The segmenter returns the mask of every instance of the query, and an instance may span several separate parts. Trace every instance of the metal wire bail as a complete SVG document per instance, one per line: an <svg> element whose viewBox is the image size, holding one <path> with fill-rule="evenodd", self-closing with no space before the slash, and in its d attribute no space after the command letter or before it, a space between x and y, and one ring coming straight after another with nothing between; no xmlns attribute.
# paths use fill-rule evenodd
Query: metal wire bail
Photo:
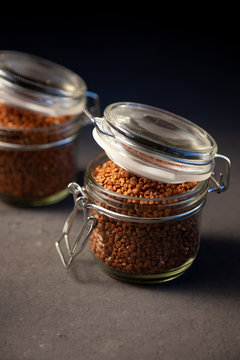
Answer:
<svg viewBox="0 0 240 360"><path fill-rule="evenodd" d="M227 190L229 186L230 180L230 173L231 163L229 158L225 156L220 154L216 154L214 158L215 162L216 162L217 159L220 159L224 161L225 163L225 173L221 172L218 174L219 178L217 180L214 176L215 174L213 173L211 177L212 182L215 184L215 187L210 187L208 190L208 192L215 192L220 193Z"/></svg>
<svg viewBox="0 0 240 360"><path fill-rule="evenodd" d="M91 121L95 126L102 134L107 135L113 137L114 137L114 134L103 129L102 124L102 123L104 119L99 117L94 116L89 112L87 108L86 109L85 107L84 112Z"/></svg>
<svg viewBox="0 0 240 360"><path fill-rule="evenodd" d="M68 187L69 193L73 194L74 200L74 206L72 211L68 217L63 227L62 233L60 237L56 242L55 245L62 263L65 268L69 267L75 257L81 253L85 246L90 235L97 224L96 218L92 216L87 217L87 200L84 196L81 186L76 183L70 183ZM83 211L84 221L82 226L72 245L70 243L69 239L72 227L74 223L77 213L79 210ZM64 241L67 252L68 259L66 259L60 245L62 241Z"/></svg>

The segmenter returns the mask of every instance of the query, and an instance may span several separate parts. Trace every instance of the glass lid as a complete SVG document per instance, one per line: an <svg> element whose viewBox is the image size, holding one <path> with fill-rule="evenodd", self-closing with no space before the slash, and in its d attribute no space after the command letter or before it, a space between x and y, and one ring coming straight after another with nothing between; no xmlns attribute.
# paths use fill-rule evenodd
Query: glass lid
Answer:
<svg viewBox="0 0 240 360"><path fill-rule="evenodd" d="M217 151L217 146L215 141L206 131L195 124L179 116L158 108L136 103L121 102L112 104L105 109L103 118L95 118L96 127L93 132L94 138L112 160L120 166L138 175L153 179L158 181L171 182L196 181L204 180L210 177L213 169L214 163L213 159Z"/></svg>
<svg viewBox="0 0 240 360"><path fill-rule="evenodd" d="M213 138L205 131L193 123L181 117L160 109L145 105L132 103L116 103L108 106L104 112L104 116L109 125L122 134L143 145L169 155L190 159L194 159L211 160L216 152L216 144Z"/></svg>
<svg viewBox="0 0 240 360"><path fill-rule="evenodd" d="M5 103L19 105L24 102L24 107L50 115L50 112L53 111L53 115L73 114L81 112L85 108L86 89L86 85L83 79L75 73L65 67L43 58L31 54L14 51L0 51L0 101Z"/></svg>

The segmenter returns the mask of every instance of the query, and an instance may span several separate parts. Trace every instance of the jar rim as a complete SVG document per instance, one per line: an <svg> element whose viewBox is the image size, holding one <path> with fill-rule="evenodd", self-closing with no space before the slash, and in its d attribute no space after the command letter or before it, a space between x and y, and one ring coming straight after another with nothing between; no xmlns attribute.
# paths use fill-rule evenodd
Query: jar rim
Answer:
<svg viewBox="0 0 240 360"><path fill-rule="evenodd" d="M109 159L105 153L101 153L94 159L90 162L85 172L85 176L87 176L96 189L98 189L106 195L108 195L111 197L117 198L125 200L139 201L150 202L154 202L174 200L179 200L193 197L197 195L206 187L208 183L208 179L203 180L198 182L196 186L188 191L184 193L171 196L167 197L151 198L142 198L120 194L105 188L98 183L93 176L92 173L93 168L98 164L100 160L105 160Z"/></svg>

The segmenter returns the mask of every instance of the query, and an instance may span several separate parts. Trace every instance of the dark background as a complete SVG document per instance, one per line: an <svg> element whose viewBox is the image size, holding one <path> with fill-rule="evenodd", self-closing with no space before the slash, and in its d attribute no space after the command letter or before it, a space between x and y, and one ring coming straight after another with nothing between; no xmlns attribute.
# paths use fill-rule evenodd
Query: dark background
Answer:
<svg viewBox="0 0 240 360"><path fill-rule="evenodd" d="M219 129L225 132L234 132L239 129L238 113L239 107L239 84L240 80L239 63L240 58L238 28L234 18L234 8L231 14L215 12L211 15L208 8L205 13L195 12L186 16L174 14L154 8L138 9L116 6L116 11L94 10L95 6L79 9L64 9L50 12L36 5L36 9L29 12L21 10L2 13L0 27L0 45L3 50L15 50L33 53L64 65L76 72L86 81L89 90L97 92L100 96L102 110L109 104L116 101L136 101L160 107L188 118L211 132L213 136Z"/></svg>

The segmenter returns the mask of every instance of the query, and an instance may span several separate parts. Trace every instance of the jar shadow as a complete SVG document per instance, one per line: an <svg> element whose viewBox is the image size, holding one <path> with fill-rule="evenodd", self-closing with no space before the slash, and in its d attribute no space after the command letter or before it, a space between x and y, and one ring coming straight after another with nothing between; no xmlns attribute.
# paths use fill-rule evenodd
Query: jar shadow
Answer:
<svg viewBox="0 0 240 360"><path fill-rule="evenodd" d="M101 279L102 272L101 270L94 259L94 256L92 255L89 243L87 243L86 246L83 251L79 256L79 257L75 259L68 270L71 277L74 281L83 284L92 284L96 285L98 284L100 285L102 280ZM108 276L107 279L109 278Z"/></svg>
<svg viewBox="0 0 240 360"><path fill-rule="evenodd" d="M78 261L77 261L71 265L70 269L68 270L71 277L74 281L79 283L88 285L89 283L95 285L100 283L99 276L100 274L101 276L100 269L97 268L97 265L94 261L94 259L82 259Z"/></svg>
<svg viewBox="0 0 240 360"><path fill-rule="evenodd" d="M172 281L161 284L144 287L154 289L161 291L165 290L169 291L181 291L181 290L194 292L195 291L212 295L216 295L239 296L240 292L240 263L239 259L240 249L240 239L203 237L201 240L199 252L192 266L180 277Z"/></svg>
<svg viewBox="0 0 240 360"><path fill-rule="evenodd" d="M240 263L239 259L240 247L240 239L222 238L209 238L203 237L201 241L200 249L197 257L191 267L181 276L171 281L159 284L149 285L129 284L113 279L107 275L102 276L102 271L91 256L89 246L84 250L85 256L71 266L70 272L75 281L82 283L92 283L106 286L112 286L113 280L120 288L123 284L125 286L141 288L152 291L171 291L188 293L189 292L204 295L214 296L216 295L232 297L236 297L240 295L240 288L239 284L240 274Z"/></svg>

